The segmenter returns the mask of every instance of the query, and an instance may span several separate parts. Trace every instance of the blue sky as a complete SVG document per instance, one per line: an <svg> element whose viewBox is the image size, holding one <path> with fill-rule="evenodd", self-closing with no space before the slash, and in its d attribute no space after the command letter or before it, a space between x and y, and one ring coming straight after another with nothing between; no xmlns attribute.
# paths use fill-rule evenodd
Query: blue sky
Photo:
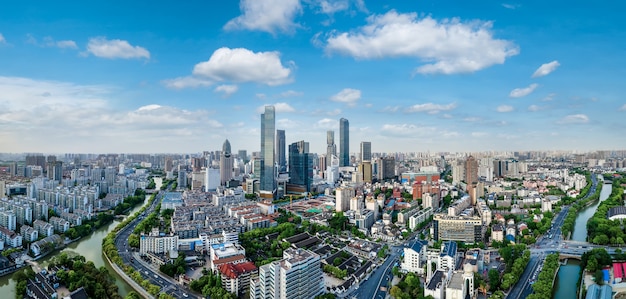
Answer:
<svg viewBox="0 0 626 299"><path fill-rule="evenodd" d="M227 137L234 149L260 150L260 112L266 103L277 107L277 128L286 130L287 142L309 141L313 152L325 152L325 131L335 129L337 142L340 117L350 120L350 147L356 153L360 141L371 141L373 152L420 151L569 150L625 149L626 77L626 22L621 13L625 4L605 0L578 6L566 1L474 2L461 1L245 0L237 1L187 1L183 4L161 1L71 1L34 3L21 1L4 4L0 17L0 152L195 152L219 149Z"/></svg>

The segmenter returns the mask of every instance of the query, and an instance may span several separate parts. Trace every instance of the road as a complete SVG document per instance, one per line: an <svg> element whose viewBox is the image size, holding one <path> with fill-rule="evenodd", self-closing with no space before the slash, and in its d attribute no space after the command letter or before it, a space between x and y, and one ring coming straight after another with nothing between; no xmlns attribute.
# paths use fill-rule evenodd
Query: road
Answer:
<svg viewBox="0 0 626 299"><path fill-rule="evenodd" d="M569 241L563 240L561 228L569 210L570 206L564 206L554 219L551 228L541 237L537 241L530 249L531 254L531 258L524 272L514 287L512 288L507 297L513 299L525 298L533 292L531 283L538 277L538 271L543 265L546 255L557 251L564 254L580 255L589 250L596 247L602 247L606 248L606 246L597 246L584 242L577 246L571 246ZM598 181L595 174L592 174L592 185L585 198L595 193Z"/></svg>
<svg viewBox="0 0 626 299"><path fill-rule="evenodd" d="M391 246L389 250L391 251L389 255L382 265L381 265L372 272L369 278L363 281L356 290L350 291L345 295L348 298L372 298L374 299L385 298L387 292L379 290L382 287L387 287L393 277L392 272L393 264L399 260L400 253L402 252L402 246Z"/></svg>
<svg viewBox="0 0 626 299"><path fill-rule="evenodd" d="M176 281L165 275L156 269L143 262L135 257L136 254L133 249L127 243L128 238L138 223L145 217L141 216L136 218L125 227L119 231L115 239L115 245L121 258L125 264L130 265L136 270L141 273L142 277L149 280L151 284L158 285L161 289L161 291L177 298L186 298L193 297L189 291L178 285ZM155 207L160 203L163 198L162 192L159 192L156 196L152 204L145 211L144 216L149 214L154 211Z"/></svg>

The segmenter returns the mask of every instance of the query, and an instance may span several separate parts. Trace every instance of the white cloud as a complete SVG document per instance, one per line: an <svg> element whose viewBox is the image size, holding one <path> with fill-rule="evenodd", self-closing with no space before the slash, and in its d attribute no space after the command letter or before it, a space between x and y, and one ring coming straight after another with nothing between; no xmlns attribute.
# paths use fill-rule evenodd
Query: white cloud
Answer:
<svg viewBox="0 0 626 299"><path fill-rule="evenodd" d="M340 109L333 109L335 110L328 111L326 114L330 116L335 116L341 114L342 110Z"/></svg>
<svg viewBox="0 0 626 299"><path fill-rule="evenodd" d="M288 113L295 112L295 110L292 106L287 103L281 102L277 102L279 103L269 104L265 104L257 108L257 113L263 113L265 110L265 106L272 105L275 107L275 112L278 113Z"/></svg>
<svg viewBox="0 0 626 299"><path fill-rule="evenodd" d="M514 107L509 105L501 105L497 107L496 110L501 113L512 112L514 109Z"/></svg>
<svg viewBox="0 0 626 299"><path fill-rule="evenodd" d="M384 112L390 112L394 113L398 111L401 107L399 106L387 106L381 110Z"/></svg>
<svg viewBox="0 0 626 299"><path fill-rule="evenodd" d="M72 40L63 40L59 41L55 41L57 42L55 43L56 47L64 49L76 49L78 48L76 42Z"/></svg>
<svg viewBox="0 0 626 299"><path fill-rule="evenodd" d="M443 105L441 104L436 104L429 102L430 103L418 104L411 106L406 110L409 112L426 112L430 114L435 114L440 112L441 111L449 111L454 109L458 106L457 105L456 103L451 103Z"/></svg>
<svg viewBox="0 0 626 299"><path fill-rule="evenodd" d="M589 122L589 119L587 115L583 114L574 114L572 115L568 115L557 122L560 124L585 124Z"/></svg>
<svg viewBox="0 0 626 299"><path fill-rule="evenodd" d="M367 18L367 25L351 32L334 33L327 39L326 52L331 53L335 52L345 54L358 59L373 59L389 57L415 57L426 63L416 69L416 73L429 74L440 74L471 73L496 64L501 64L505 62L506 58L518 54L520 50L511 42L506 40L494 39L492 32L492 23L478 20L466 22L461 22L458 18L437 20L429 16L421 18L415 13L400 14L393 10L383 15L374 15Z"/></svg>
<svg viewBox="0 0 626 299"><path fill-rule="evenodd" d="M556 93L551 93L549 94L541 100L544 101L552 101L556 95Z"/></svg>
<svg viewBox="0 0 626 299"><path fill-rule="evenodd" d="M356 89L346 88L345 88L338 93L330 97L330 100L333 101L347 104L349 106L355 106L357 102L361 97L361 91Z"/></svg>
<svg viewBox="0 0 626 299"><path fill-rule="evenodd" d="M619 108L619 111L626 111L626 104L625 104Z"/></svg>
<svg viewBox="0 0 626 299"><path fill-rule="evenodd" d="M276 127L280 129L291 129L300 128L301 126L299 123L299 122L293 120L287 119L279 119L277 120L276 121Z"/></svg>
<svg viewBox="0 0 626 299"><path fill-rule="evenodd" d="M290 67L286 67L280 62L280 52L260 52L256 53L244 48L236 48L232 49L223 47L216 50L207 61L196 64L193 70L194 75L208 78L215 81L250 82L262 83L271 86L280 85L292 82L291 71L292 73L293 62L290 62Z"/></svg>
<svg viewBox="0 0 626 299"><path fill-rule="evenodd" d="M531 77L534 78L545 76L551 73L557 69L560 65L559 61L554 60L554 61L547 63L543 64L535 71Z"/></svg>
<svg viewBox="0 0 626 299"><path fill-rule="evenodd" d="M328 129L326 130L332 129L336 129L339 125L338 120L334 119L326 118L324 118L315 123L314 127L320 129Z"/></svg>
<svg viewBox="0 0 626 299"><path fill-rule="evenodd" d="M262 93L258 93L254 95L259 99L266 99L267 97L267 95Z"/></svg>
<svg viewBox="0 0 626 299"><path fill-rule="evenodd" d="M332 15L338 12L343 11L349 10L352 5L359 11L367 13L368 11L364 4L363 0L315 0L311 1L313 6L319 7L319 13L328 14L326 15Z"/></svg>
<svg viewBox="0 0 626 299"><path fill-rule="evenodd" d="M468 122L478 122L482 120L480 117L466 117L462 119L463 121Z"/></svg>
<svg viewBox="0 0 626 299"><path fill-rule="evenodd" d="M6 44L6 40L2 33L0 33L0 44Z"/></svg>
<svg viewBox="0 0 626 299"><path fill-rule="evenodd" d="M237 85L233 85L223 84L225 85L220 85L216 87L214 91L216 92L220 92L224 93L224 96L228 97L238 91L238 87Z"/></svg>
<svg viewBox="0 0 626 299"><path fill-rule="evenodd" d="M518 98L526 96L533 92L538 86L538 84L534 83L532 84L525 88L518 88L514 89L510 92L509 97L514 98Z"/></svg>
<svg viewBox="0 0 626 299"><path fill-rule="evenodd" d="M289 90L282 92L277 96L281 98L297 97L301 96L305 93L301 92L298 92L293 90Z"/></svg>
<svg viewBox="0 0 626 299"><path fill-rule="evenodd" d="M61 151L65 148L74 148L78 151L112 151L121 146L139 151L148 146L160 144L167 140L180 146L181 142L188 143L198 135L207 134L206 129L219 128L223 125L210 117L210 112L203 110L187 110L154 104L145 105L129 110L116 108L110 104L110 98L121 99L115 94L116 88L102 85L81 85L65 82L36 80L16 77L0 77L0 126L11 128L2 138L12 144L3 143L5 150L12 148L25 150L38 148L42 143L49 144L48 151ZM69 130L59 130L60 126Z"/></svg>
<svg viewBox="0 0 626 299"><path fill-rule="evenodd" d="M505 8L513 10L521 6L518 4L514 4L502 3L502 6Z"/></svg>
<svg viewBox="0 0 626 299"><path fill-rule="evenodd" d="M123 59L142 58L150 59L150 52L145 48L138 46L132 46L128 41L117 39L108 40L106 37L95 37L88 40L87 51L97 57L111 59L115 59L119 58Z"/></svg>
<svg viewBox="0 0 626 299"><path fill-rule="evenodd" d="M533 104L528 107L528 111L532 112L536 112L542 110L546 109L544 108L546 107L535 105Z"/></svg>
<svg viewBox="0 0 626 299"><path fill-rule="evenodd" d="M229 21L223 28L227 30L241 30L243 29L255 31L264 31L273 34L278 32L289 33L293 33L300 25L294 22L295 17L302 13L302 8L300 0L241 0L240 5L241 15Z"/></svg>
<svg viewBox="0 0 626 299"><path fill-rule="evenodd" d="M78 49L76 42L72 40L64 40L56 41L50 36L45 36L40 43L31 33L26 35L27 39L26 38L26 43L35 45L41 47L55 47L63 49Z"/></svg>
<svg viewBox="0 0 626 299"><path fill-rule="evenodd" d="M189 76L185 77L180 77L172 79L168 79L161 81L167 88L176 89L206 87L210 86L214 83L205 79Z"/></svg>

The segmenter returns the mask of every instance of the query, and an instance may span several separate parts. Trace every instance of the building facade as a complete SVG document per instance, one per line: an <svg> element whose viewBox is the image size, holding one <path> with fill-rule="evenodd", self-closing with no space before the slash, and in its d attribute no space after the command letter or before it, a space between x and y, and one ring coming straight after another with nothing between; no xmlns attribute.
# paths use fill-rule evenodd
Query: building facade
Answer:
<svg viewBox="0 0 626 299"><path fill-rule="evenodd" d="M260 190L273 193L276 189L274 159L275 159L275 106L265 106L265 110L263 114L261 114L261 159Z"/></svg>
<svg viewBox="0 0 626 299"><path fill-rule="evenodd" d="M340 167L350 166L350 162L349 141L349 122L346 118L341 118L339 122L340 124L340 128L339 132L340 134L340 154L339 152Z"/></svg>

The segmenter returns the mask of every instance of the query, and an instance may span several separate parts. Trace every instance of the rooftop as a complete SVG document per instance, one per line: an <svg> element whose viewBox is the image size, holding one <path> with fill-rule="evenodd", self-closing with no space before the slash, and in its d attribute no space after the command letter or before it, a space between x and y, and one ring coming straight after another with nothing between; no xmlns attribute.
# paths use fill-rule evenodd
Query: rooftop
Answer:
<svg viewBox="0 0 626 299"><path fill-rule="evenodd" d="M443 244L443 249L441 252L440 256L446 256L455 257L457 252L457 243L453 241L448 241Z"/></svg>
<svg viewBox="0 0 626 299"><path fill-rule="evenodd" d="M433 275L430 281L428 282L427 289L431 290L435 290L442 285L441 284L443 277L444 272L440 270L436 270Z"/></svg>

